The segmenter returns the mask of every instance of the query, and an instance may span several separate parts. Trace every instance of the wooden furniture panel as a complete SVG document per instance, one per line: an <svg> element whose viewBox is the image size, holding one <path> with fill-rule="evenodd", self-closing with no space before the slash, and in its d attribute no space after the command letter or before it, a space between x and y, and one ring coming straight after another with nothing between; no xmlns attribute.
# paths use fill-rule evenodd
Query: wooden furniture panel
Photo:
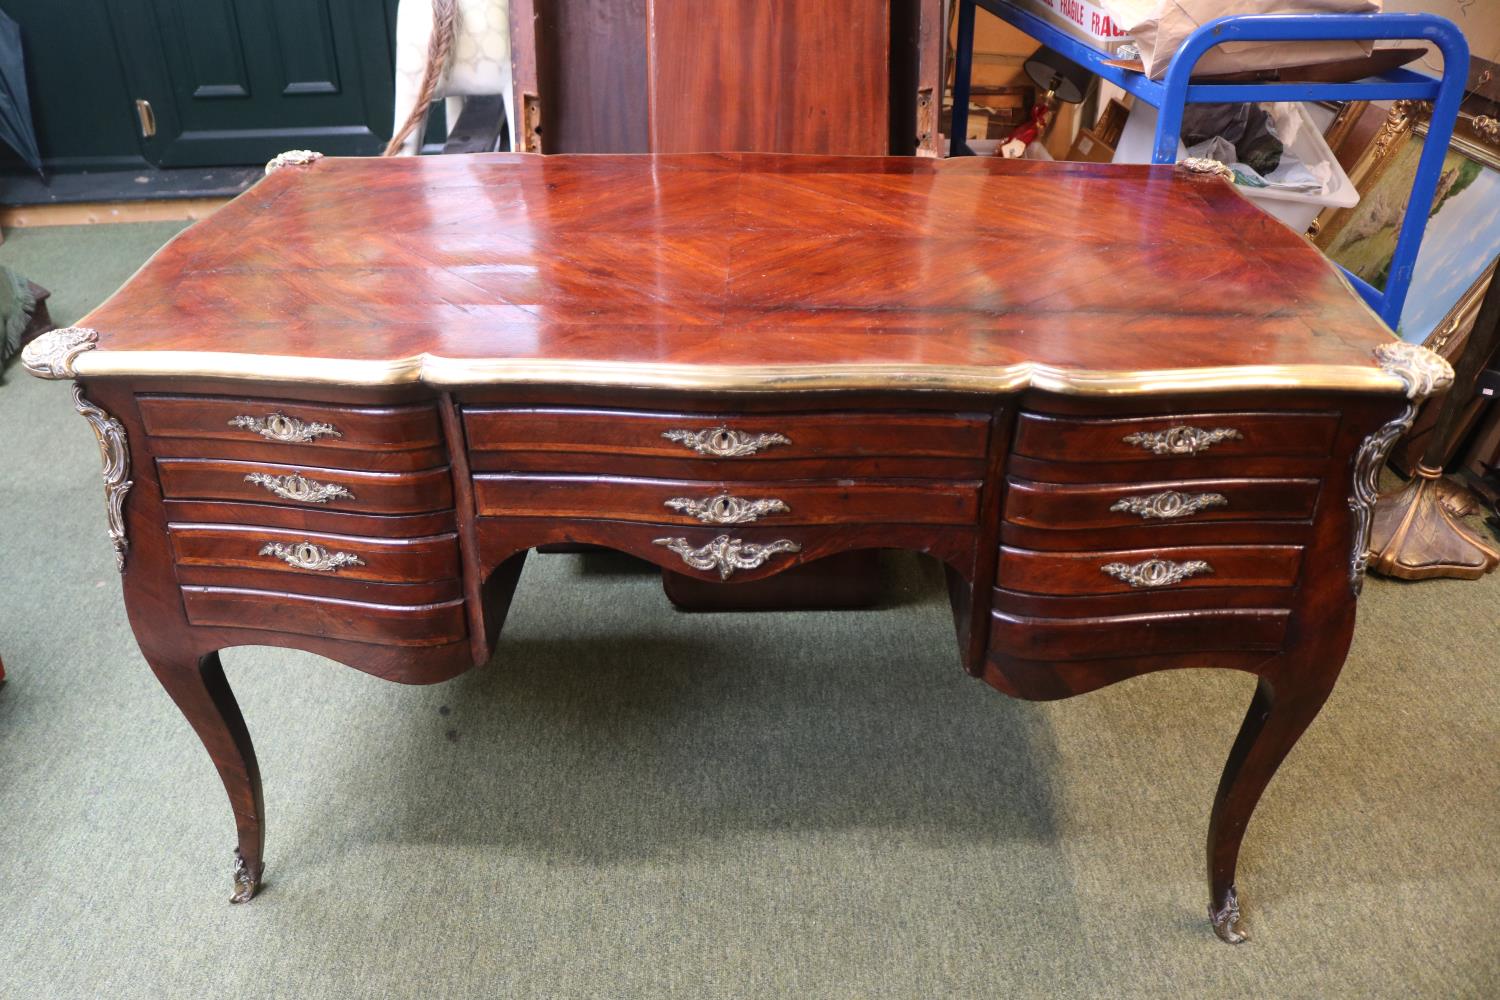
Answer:
<svg viewBox="0 0 1500 1000"><path fill-rule="evenodd" d="M541 152L554 153L641 153L650 151L648 121L648 0L548 0L535 3L535 20L530 32L523 29L511 42L518 54L531 50L539 90ZM701 32L712 29L712 24L694 16L687 18ZM524 96L517 109L526 106Z"/></svg>
<svg viewBox="0 0 1500 1000"><path fill-rule="evenodd" d="M1201 545L1167 548L1085 552L1040 552L1004 547L1001 551L999 575L1007 587L1026 593L1076 595L1155 591L1159 588L1184 589L1213 589L1233 587L1286 587L1295 582L1303 550L1296 546L1230 546Z"/></svg>
<svg viewBox="0 0 1500 1000"><path fill-rule="evenodd" d="M1190 666L1249 671L1258 684L1212 802L1207 849L1210 917L1221 938L1241 941L1236 874L1240 843L1262 791L1332 690L1352 639L1379 467L1421 401L1452 381L1441 358L1391 338L1315 250L1250 207L1230 184L1182 168L725 154L675 157L463 157L290 163L169 245L81 326L46 334L22 353L32 374L77 382L75 403L101 442L108 528L141 652L216 762L237 819L236 901L252 898L263 876L265 808L253 748L216 654L247 642L306 649L392 681L433 683L489 661L528 550L558 543L608 546L684 574L698 587L756 588L791 569L887 548L926 553L945 567L963 668L1001 692L1023 698L1065 698L1148 672ZM255 466L348 471L350 483L431 481L426 513L369 514L182 484L181 473ZM741 524L701 524L664 509L664 488L691 498L781 499L791 510ZM283 445L229 423L273 414L335 426L340 435ZM1226 504L1150 519L1117 502L1170 491L1222 492ZM1192 454L1174 427L1229 428ZM277 542L310 568L280 567Z"/></svg>
<svg viewBox="0 0 1500 1000"><path fill-rule="evenodd" d="M1055 462L1139 462L1211 455L1215 457L1326 457L1338 421L1336 414L1202 413L1146 418L1075 420L1024 412L1019 418L1013 448L1018 455Z"/></svg>
<svg viewBox="0 0 1500 1000"><path fill-rule="evenodd" d="M516 410L465 408L464 420L470 448L479 452L535 451L660 457L698 461L732 460L735 464L803 459L890 456L982 459L987 446L989 415L949 415L868 412L749 415L639 412L634 411L563 409Z"/></svg>
<svg viewBox="0 0 1500 1000"><path fill-rule="evenodd" d="M270 504L188 500L166 500L162 506L169 522L222 523L252 523L264 526L325 533L397 538L408 538L456 531L457 520L453 509L415 515L358 514L307 507L279 506Z"/></svg>
<svg viewBox="0 0 1500 1000"><path fill-rule="evenodd" d="M246 398L144 396L139 403L148 434L158 437L300 447L334 452L357 452L365 450L403 451L427 448L443 442L435 409L429 404L394 407L357 407L320 405L298 401L261 400ZM330 465L343 463L329 458Z"/></svg>
<svg viewBox="0 0 1500 1000"><path fill-rule="evenodd" d="M1274 651L1281 648L1291 613L1282 609L1237 609L1229 610L1199 610L1089 618L1031 619L995 612L993 616L992 642L1018 657L1036 660L1087 660L1118 656L1124 650L1137 657L1190 652L1201 654L1243 650Z"/></svg>
<svg viewBox="0 0 1500 1000"><path fill-rule="evenodd" d="M415 514L452 508L453 504L451 469L444 467L409 473L372 472L278 464L225 461L209 459L162 459L157 462L164 496L174 499L241 501L315 507L320 509L381 514Z"/></svg>
<svg viewBox="0 0 1500 1000"><path fill-rule="evenodd" d="M328 578L353 579L395 582L450 579L460 575L456 534L406 539L382 539L266 528L254 525L168 524L168 530L178 564L213 566L318 575Z"/></svg>
<svg viewBox="0 0 1500 1000"><path fill-rule="evenodd" d="M278 631L403 646L437 646L461 640L466 634L462 600L415 606L377 604L302 595L233 588L184 586L182 592L188 622L197 626L250 626L273 621Z"/></svg>
<svg viewBox="0 0 1500 1000"><path fill-rule="evenodd" d="M780 483L768 490L765 483L638 479L611 477L478 474L474 479L477 513L495 516L588 517L672 524L733 526L748 523L803 524L833 524L853 521L949 524L977 523L978 483L937 484L862 480Z"/></svg>
<svg viewBox="0 0 1500 1000"><path fill-rule="evenodd" d="M889 94L891 9L888 0L767 0L749 4L727 0L652 0L650 7L650 150L659 153L722 151L878 155L890 152Z"/></svg>
<svg viewBox="0 0 1500 1000"><path fill-rule="evenodd" d="M1011 477L1007 482L1005 520L1022 526L1051 529L1082 529L1116 527L1163 526L1179 527L1189 523L1260 520L1310 520L1320 484L1314 479L1211 479L1121 484L1064 484L1042 483Z"/></svg>

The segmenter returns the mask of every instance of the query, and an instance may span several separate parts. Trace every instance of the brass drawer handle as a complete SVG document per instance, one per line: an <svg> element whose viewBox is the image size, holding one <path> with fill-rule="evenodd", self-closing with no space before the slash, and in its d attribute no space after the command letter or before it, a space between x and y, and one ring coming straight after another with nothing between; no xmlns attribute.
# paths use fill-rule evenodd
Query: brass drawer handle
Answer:
<svg viewBox="0 0 1500 1000"><path fill-rule="evenodd" d="M1137 446L1156 455L1195 455L1222 441L1243 439L1241 432L1232 428L1216 428L1207 430L1180 424L1162 431L1138 432L1127 435L1122 439L1125 443Z"/></svg>
<svg viewBox="0 0 1500 1000"><path fill-rule="evenodd" d="M780 553L795 553L801 551L801 545L785 539L778 540L763 544L749 543L721 534L703 546L695 548L683 537L654 539L654 544L661 545L678 554L687 565L703 571L716 570L723 581L729 579L736 570L752 570L760 567L771 557Z"/></svg>
<svg viewBox="0 0 1500 1000"><path fill-rule="evenodd" d="M1123 497L1110 506L1110 511L1136 514L1144 520L1158 519L1171 520L1190 516L1208 508L1228 506L1227 498L1217 493L1206 493L1194 494L1169 490L1158 493Z"/></svg>
<svg viewBox="0 0 1500 1000"><path fill-rule="evenodd" d="M664 506L695 518L704 523L721 525L750 523L770 514L789 513L791 508L783 501L775 498L757 499L753 500L737 497L727 493L722 493L710 499L699 499L680 497L664 501Z"/></svg>
<svg viewBox="0 0 1500 1000"><path fill-rule="evenodd" d="M1196 560L1179 563L1168 560L1152 559L1134 565L1116 562L1108 563L1100 567L1102 572L1135 588L1154 588L1170 586L1196 575L1214 572L1206 561Z"/></svg>
<svg viewBox="0 0 1500 1000"><path fill-rule="evenodd" d="M358 556L347 552L335 552L308 541L304 541L292 545L276 542L269 542L260 549L259 554L273 556L298 569L325 572L334 572L346 566L365 566L365 562Z"/></svg>
<svg viewBox="0 0 1500 1000"><path fill-rule="evenodd" d="M227 422L229 426L254 432L269 440L285 443L307 443L322 437L342 438L341 432L331 424L319 422L305 422L276 411L262 418L239 414Z"/></svg>
<svg viewBox="0 0 1500 1000"><path fill-rule="evenodd" d="M323 504L334 498L354 500L354 495L342 485L316 482L296 473L279 476L258 472L249 474L244 477L245 482L260 485L273 494L284 499L304 503Z"/></svg>
<svg viewBox="0 0 1500 1000"><path fill-rule="evenodd" d="M681 444L699 454L720 458L747 457L774 445L791 444L790 438L778 433L764 433L753 435L721 425L717 427L698 430L676 429L663 432L662 437Z"/></svg>

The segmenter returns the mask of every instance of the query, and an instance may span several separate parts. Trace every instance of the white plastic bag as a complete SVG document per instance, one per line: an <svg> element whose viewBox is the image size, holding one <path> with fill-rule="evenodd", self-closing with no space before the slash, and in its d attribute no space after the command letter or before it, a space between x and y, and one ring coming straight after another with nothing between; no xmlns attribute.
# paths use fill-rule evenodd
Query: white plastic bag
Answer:
<svg viewBox="0 0 1500 1000"><path fill-rule="evenodd" d="M1380 13L1382 0L1097 0L1116 23L1136 40L1147 75L1156 80L1164 76L1172 56L1193 31L1210 20L1232 14L1279 14ZM1360 58L1371 53L1371 42L1344 41L1304 42L1244 42L1224 44L1209 50L1198 62L1194 73L1204 75L1271 69Z"/></svg>

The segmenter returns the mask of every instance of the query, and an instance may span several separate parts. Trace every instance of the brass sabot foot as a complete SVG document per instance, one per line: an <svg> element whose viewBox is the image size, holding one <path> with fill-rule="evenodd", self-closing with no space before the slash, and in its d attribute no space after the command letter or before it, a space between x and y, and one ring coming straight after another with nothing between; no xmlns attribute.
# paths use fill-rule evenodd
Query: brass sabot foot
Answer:
<svg viewBox="0 0 1500 1000"><path fill-rule="evenodd" d="M1248 934L1239 928L1240 909L1235 886L1230 886L1220 904L1209 908L1209 915L1215 934L1223 941L1230 944L1240 944L1249 940Z"/></svg>
<svg viewBox="0 0 1500 1000"><path fill-rule="evenodd" d="M236 891L230 898L230 903L244 903L252 899L260 888L264 865L256 864L253 870L240 851L236 848L234 855L233 879Z"/></svg>

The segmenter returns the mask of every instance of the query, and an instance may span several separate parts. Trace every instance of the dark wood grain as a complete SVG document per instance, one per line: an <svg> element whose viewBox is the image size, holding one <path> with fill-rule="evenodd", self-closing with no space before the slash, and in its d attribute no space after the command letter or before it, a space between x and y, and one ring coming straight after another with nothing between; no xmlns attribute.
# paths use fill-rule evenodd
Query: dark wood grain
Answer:
<svg viewBox="0 0 1500 1000"><path fill-rule="evenodd" d="M879 522L977 524L978 484L866 480L816 481L770 484L753 481L732 482L634 479L614 477L479 474L474 480L479 515L501 516L585 517L697 526L713 523L666 502L681 499L709 502L724 494L744 500L780 500L785 508L762 513L754 522L767 525L835 524L852 522Z"/></svg>
<svg viewBox="0 0 1500 1000"><path fill-rule="evenodd" d="M321 160L311 166L283 168L164 248L121 292L80 322L101 332L100 350L152 350L392 362L419 357L506 362L547 360L634 365L994 367L1031 363L1089 372L1160 371L1255 364L1375 366L1369 350L1390 337L1318 252L1218 181L1195 178L1168 167L1036 163L986 158L936 160L730 154L650 157L536 157L498 155Z"/></svg>
<svg viewBox="0 0 1500 1000"><path fill-rule="evenodd" d="M889 112L891 14L888 0L765 0L749 4L732 0L652 0L650 6L650 149L657 153L732 151L876 155L891 152Z"/></svg>
<svg viewBox="0 0 1500 1000"><path fill-rule="evenodd" d="M214 500L276 503L358 513L413 514L452 508L453 502L451 472L445 467L407 473L372 472L322 467L198 459L160 458L157 463L164 494L169 499ZM304 502L288 499L252 477L268 477L283 490L300 486L296 481L290 487L286 479L293 476L314 486L337 486L343 491L321 500Z"/></svg>

